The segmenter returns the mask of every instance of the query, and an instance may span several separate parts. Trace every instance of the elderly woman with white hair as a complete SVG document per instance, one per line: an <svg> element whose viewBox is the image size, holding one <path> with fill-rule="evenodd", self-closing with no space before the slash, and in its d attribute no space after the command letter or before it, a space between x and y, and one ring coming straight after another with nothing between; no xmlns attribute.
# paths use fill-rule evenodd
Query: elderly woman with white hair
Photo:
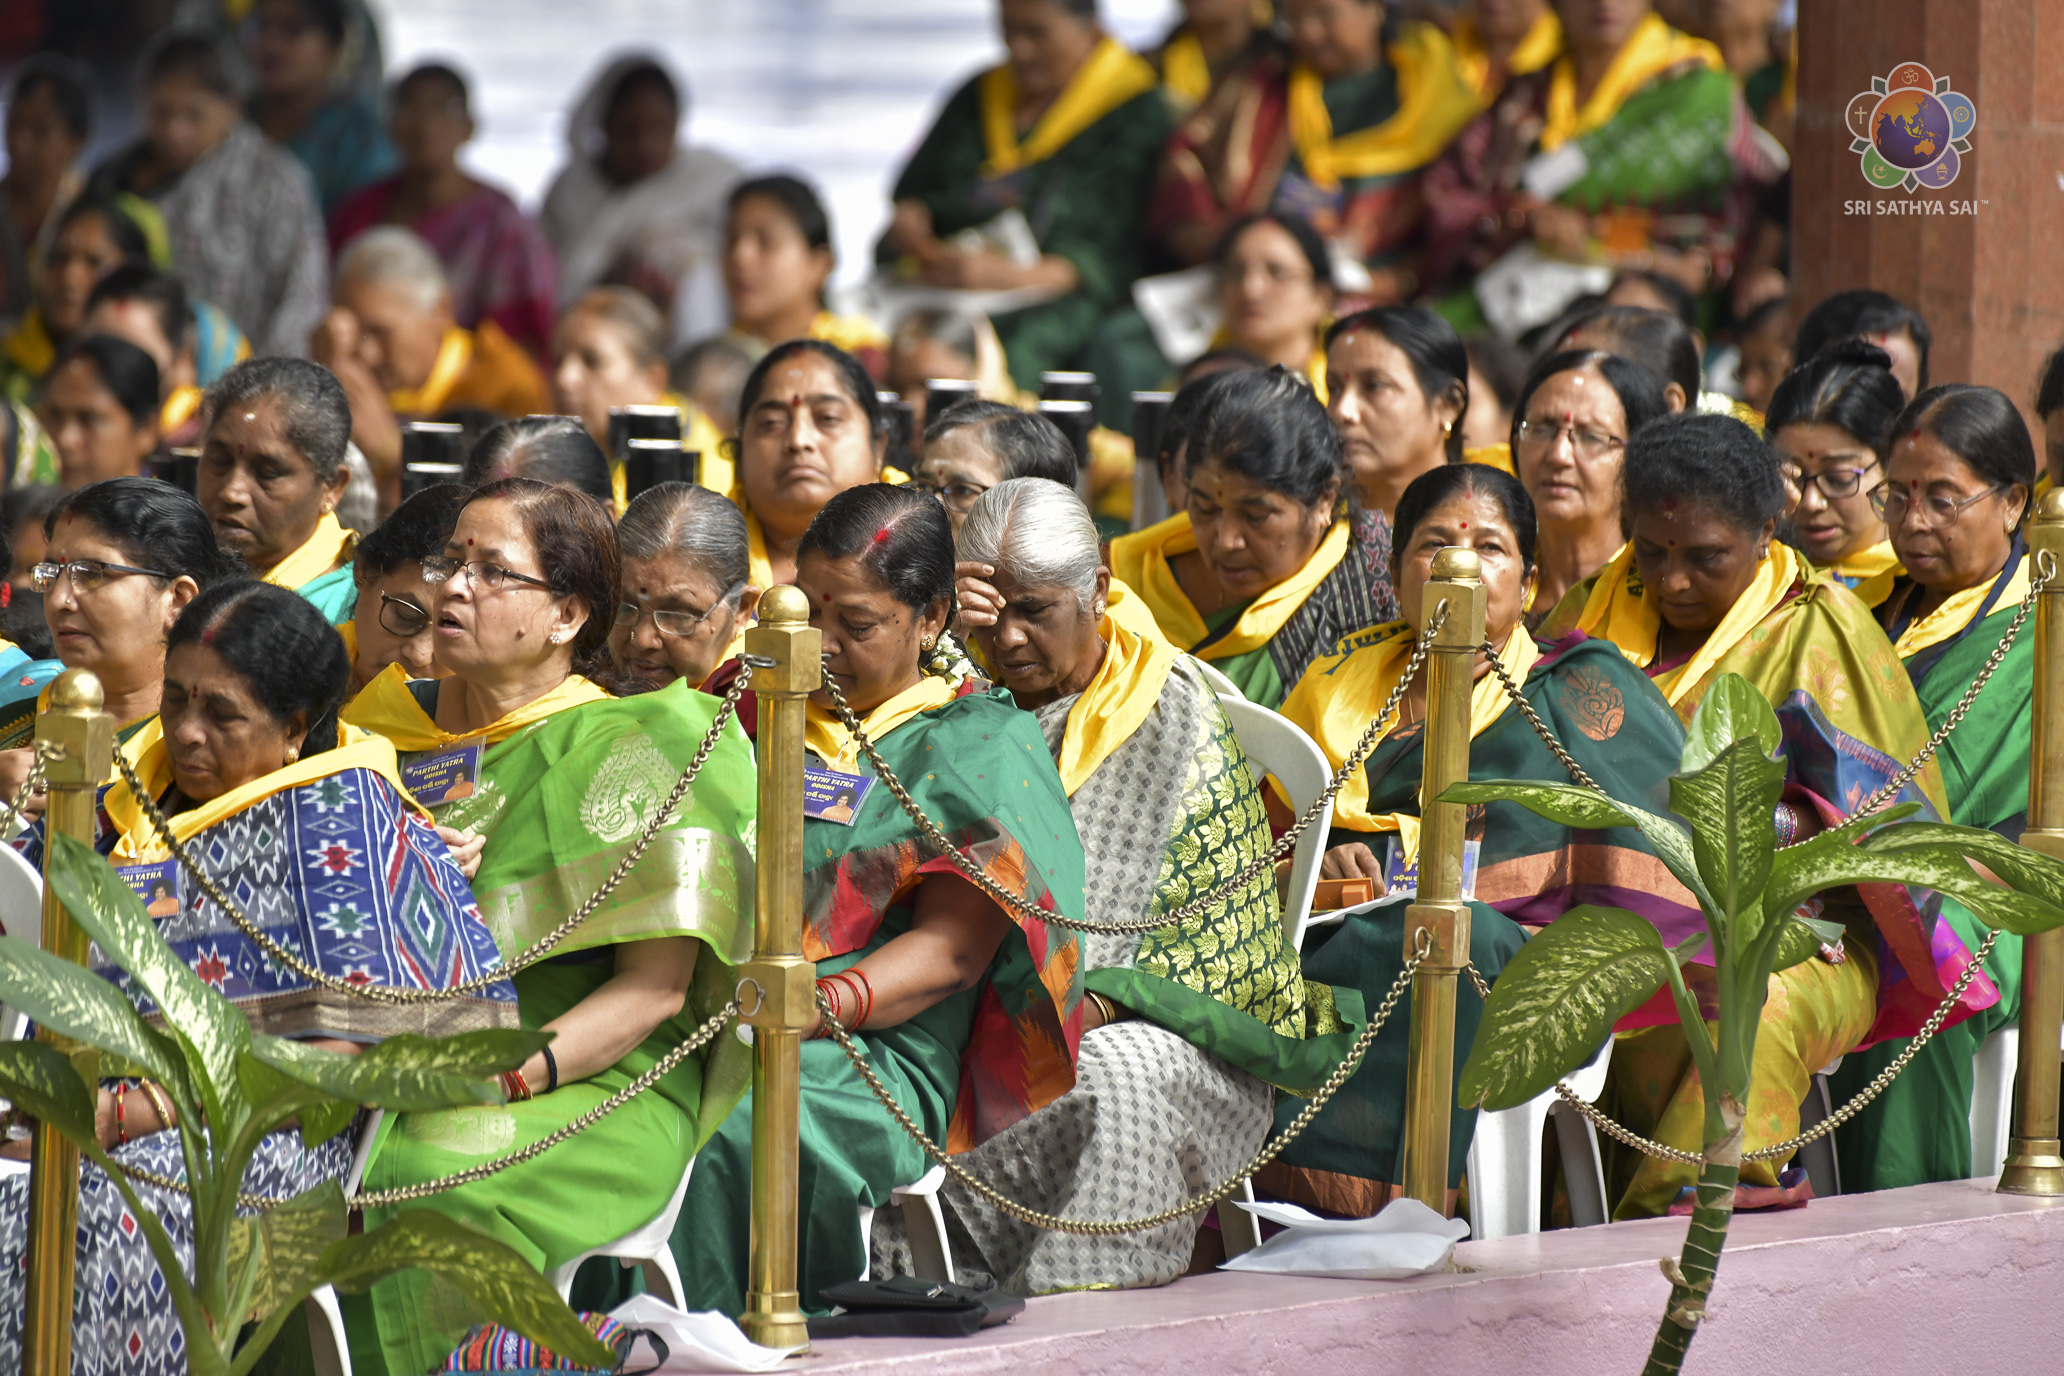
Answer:
<svg viewBox="0 0 2064 1376"><path fill-rule="evenodd" d="M1257 866L1272 841L1262 800L1228 718L1192 660L1161 638L1150 619L1116 611L1091 516L1071 488L1041 479L1006 479L975 500L958 535L959 567L989 570L958 585L972 645L1022 709L1035 713L1056 760L1087 858L1087 920L1103 927L1172 915L1240 873L1247 879L1197 914L1156 930L1084 937L1084 1029L1074 1090L959 1158L980 1178L1009 1181L1011 1196L1037 1209L1081 1218L1130 1218L1181 1205L1238 1169L1262 1143L1271 1121L1271 1085L1304 1092L1325 1076L1338 1044L1330 990L1308 990L1284 932L1273 869ZM948 1183L956 1267L989 1276L1014 1293L1166 1284L1190 1268L1200 1215L1122 1237L1092 1238L1038 1231L1007 1219L986 1202ZM875 1232L884 1265L902 1261L894 1223L883 1214Z"/></svg>
<svg viewBox="0 0 2064 1376"><path fill-rule="evenodd" d="M365 454L389 508L400 500L401 421L431 419L456 410L483 410L507 419L550 411L550 389L529 354L490 319L469 330L458 325L443 267L431 247L411 230L383 225L361 233L346 246L336 262L331 309L310 340L313 357L337 375L352 402L353 440Z"/></svg>

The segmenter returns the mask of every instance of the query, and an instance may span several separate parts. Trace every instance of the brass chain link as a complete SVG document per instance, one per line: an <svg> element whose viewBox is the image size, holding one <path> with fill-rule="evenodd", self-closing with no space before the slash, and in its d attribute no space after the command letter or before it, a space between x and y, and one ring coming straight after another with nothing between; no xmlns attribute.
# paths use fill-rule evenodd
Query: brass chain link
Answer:
<svg viewBox="0 0 2064 1376"><path fill-rule="evenodd" d="M583 1132L646 1090L722 1031L739 1009L735 998L702 1023L688 1039L676 1046L644 1073L606 1099L539 1141L487 1162L425 1182L392 1190L356 1193L345 1202L350 1211L357 1212L411 1202L482 1180L529 1160ZM183 1181L116 1161L117 1169L130 1178L184 1197L191 1193ZM281 1207L299 1196L265 1196L239 1191L238 1204L250 1210L263 1211Z"/></svg>
<svg viewBox="0 0 2064 1376"><path fill-rule="evenodd" d="M1579 786L1604 795L1604 790L1599 787L1566 750L1527 700L1504 666L1497 650L1487 639L1480 648L1503 685L1511 701L1519 707L1537 734Z"/></svg>
<svg viewBox="0 0 2064 1376"><path fill-rule="evenodd" d="M47 783L47 764L63 759L66 751L61 744L34 738L31 747L31 766L12 803L0 802L0 807L14 824L24 829L32 826L35 820L25 812L26 803Z"/></svg>
<svg viewBox="0 0 2064 1376"><path fill-rule="evenodd" d="M1350 1051L1282 1133L1264 1146L1235 1174L1189 1202L1145 1217L1115 1221L1071 1220L1037 1211L1009 1199L947 1155L901 1106L866 1061L820 991L817 1004L827 1033L836 1041L879 1102L928 1157L954 1179L1016 1221L1048 1231L1080 1236L1114 1236L1145 1231L1203 1211L1221 1202L1292 1143L1355 1072L1420 965L1431 953L1431 931L1421 928L1415 950L1364 1031L1357 1038Z"/></svg>
<svg viewBox="0 0 2064 1376"><path fill-rule="evenodd" d="M1069 930L1092 934L1137 934L1183 924L1213 908L1267 872L1293 851L1298 841L1385 736L1385 726L1422 667L1433 640L1447 618L1449 603L1438 602L1395 689L1321 794L1263 856L1199 898L1162 916L1117 923L1094 923L1072 919L1036 907L1009 893L960 853L936 823L928 817L880 755L829 673L822 682L843 725L852 733L874 771L927 841L966 878L1007 912Z"/></svg>
<svg viewBox="0 0 2064 1376"><path fill-rule="evenodd" d="M207 897L272 960L322 989L371 1001L400 1004L437 1002L461 997L509 979L545 957L575 931L604 903L641 859L656 834L664 827L700 772L745 689L750 674L740 673L733 681L694 756L639 838L589 899L559 925L502 966L443 989L425 990L383 985L362 985L340 980L311 965L252 923L246 914L195 861L120 749L114 759L122 776L161 839L168 846L182 868L197 880Z"/></svg>

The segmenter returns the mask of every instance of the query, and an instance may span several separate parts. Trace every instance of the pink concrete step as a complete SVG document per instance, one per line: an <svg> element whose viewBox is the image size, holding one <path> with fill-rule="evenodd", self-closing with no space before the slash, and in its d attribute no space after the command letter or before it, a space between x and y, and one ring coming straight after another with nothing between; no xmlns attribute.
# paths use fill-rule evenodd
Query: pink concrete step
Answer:
<svg viewBox="0 0 2064 1376"><path fill-rule="evenodd" d="M1656 1261L1680 1250L1686 1221L1666 1219L1463 1244L1456 1251L1463 1272L1396 1282L1364 1282L1216 1273L1155 1290L1072 1294L1033 1299L1020 1319L965 1340L846 1339L822 1342L796 1372L958 1376L1062 1372L1077 1376L1369 1376L1585 1376L1639 1373L1668 1289ZM1737 1217L1723 1258L1710 1319L1692 1348L1688 1371L1723 1376L2002 1376L2064 1372L2064 1206L1995 1193L1988 1179L1818 1200L1805 1209Z"/></svg>

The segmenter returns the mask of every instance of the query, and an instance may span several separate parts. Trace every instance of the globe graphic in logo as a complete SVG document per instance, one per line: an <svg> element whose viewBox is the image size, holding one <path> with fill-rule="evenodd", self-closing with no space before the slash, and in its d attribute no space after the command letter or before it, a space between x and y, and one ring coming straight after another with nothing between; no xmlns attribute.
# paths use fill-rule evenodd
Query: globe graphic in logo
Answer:
<svg viewBox="0 0 2064 1376"><path fill-rule="evenodd" d="M1895 91L1879 103L1873 115L1871 141L1878 154L1893 166L1906 171L1919 171L1939 161L1952 136L1950 114L1933 94L1912 88Z"/></svg>

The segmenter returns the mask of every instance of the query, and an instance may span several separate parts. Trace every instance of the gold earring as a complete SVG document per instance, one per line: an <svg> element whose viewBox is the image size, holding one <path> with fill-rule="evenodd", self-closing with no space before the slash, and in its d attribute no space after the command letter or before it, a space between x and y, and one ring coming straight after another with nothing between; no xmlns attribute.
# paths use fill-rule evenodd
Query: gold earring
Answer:
<svg viewBox="0 0 2064 1376"><path fill-rule="evenodd" d="M286 750L286 762L291 765L297 762L299 753L297 746L289 746Z"/></svg>

